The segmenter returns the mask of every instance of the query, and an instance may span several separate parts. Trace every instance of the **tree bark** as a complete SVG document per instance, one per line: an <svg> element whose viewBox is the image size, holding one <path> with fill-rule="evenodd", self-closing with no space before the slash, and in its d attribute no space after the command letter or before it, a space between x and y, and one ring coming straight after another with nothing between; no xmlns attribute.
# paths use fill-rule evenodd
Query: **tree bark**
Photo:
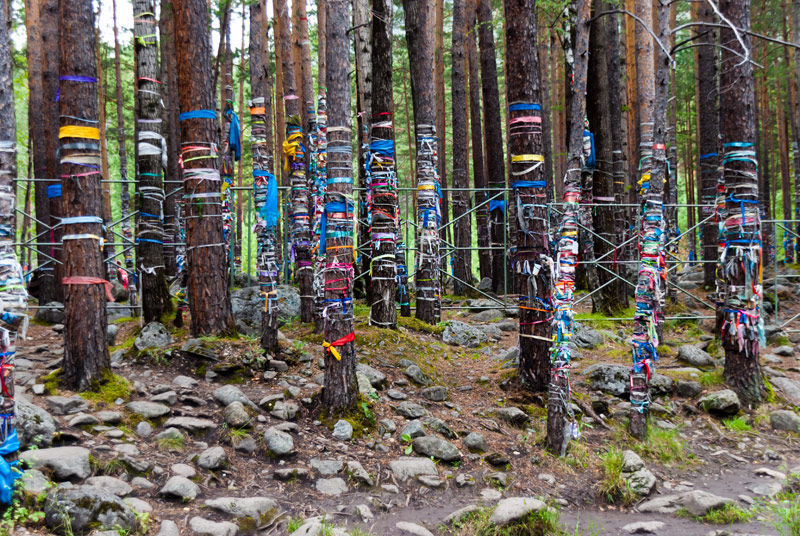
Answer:
<svg viewBox="0 0 800 536"><path fill-rule="evenodd" d="M325 238L326 263L325 276L326 319L324 333L326 343L324 388L322 398L324 407L331 413L343 413L355 404L358 394L355 372L355 354L352 289L354 275L353 264L353 234L352 151L350 110L351 96L349 76L350 69L348 28L350 21L350 0L327 0L326 13L327 54L326 61L328 100L328 174L330 182L326 191L325 204L327 231Z"/></svg>
<svg viewBox="0 0 800 536"><path fill-rule="evenodd" d="M261 346L266 354L275 356L279 354L278 329L277 288L280 269L277 253L279 246L277 239L277 223L279 214L277 180L274 174L274 150L272 132L272 90L269 65L268 30L268 20L266 12L266 0L260 0L250 6L250 41L249 45L251 97L250 106L251 128L251 150L253 166L253 189L256 224L257 251L256 260L260 290L265 301L261 324Z"/></svg>
<svg viewBox="0 0 800 536"><path fill-rule="evenodd" d="M492 256L492 290L498 292L506 290L505 220L504 215L505 209L503 190L505 183L505 165L502 134L499 95L493 28L492 8L490 0L477 0L478 29L483 105L487 176L490 197L496 197L489 202L490 238L490 245Z"/></svg>
<svg viewBox="0 0 800 536"><path fill-rule="evenodd" d="M16 186L14 182L17 176L16 127L13 80L13 47L10 37L10 0L0 0L0 262L3 284L0 294L0 303L3 313L0 322L0 364L2 372L0 376L2 423L0 427L0 444L3 448L3 457L7 463L15 460L19 446L15 421L15 344L18 335L25 336L27 296L23 271L16 254L14 246L16 239Z"/></svg>
<svg viewBox="0 0 800 536"><path fill-rule="evenodd" d="M550 375L550 326L553 264L549 254L549 239L546 232L547 212L541 200L546 194L546 178L544 174L544 160L549 157L543 153L539 71L536 42L535 0L505 0L507 87L507 101L509 105L508 147L511 154L508 181L513 191L509 205L513 247L510 251L514 289L520 296L520 313L519 336L520 355L518 371L521 377L533 391L544 391L547 387Z"/></svg>
<svg viewBox="0 0 800 536"><path fill-rule="evenodd" d="M666 231L663 210L663 189L666 166L666 152L664 132L666 125L666 67L659 53L656 80L654 48L653 40L642 26L653 28L653 11L647 3L636 3L636 14L645 24L636 24L637 93L639 117L639 137L640 204L641 227L639 243L641 259L636 291L636 312L634 317L633 356L634 363L630 375L630 391L631 409L629 427L630 434L641 440L646 439L650 397L649 386L650 372L656 360L660 332L659 328L660 310L663 306L665 279L665 269L663 251L663 236ZM662 14L668 8L658 5L659 23L664 18ZM666 23L658 25L660 31L666 32Z"/></svg>
<svg viewBox="0 0 800 536"><path fill-rule="evenodd" d="M165 235L164 252L164 261L167 277L178 276L177 256L179 248L183 257L184 248L176 245L181 241L181 223L178 200L182 194L182 184L178 159L179 150L178 141L178 124L177 62L175 48L173 0L161 0L159 31L161 52L161 96L164 103L162 114L163 133L167 149L167 165L163 182L165 194L164 209L164 231Z"/></svg>
<svg viewBox="0 0 800 536"><path fill-rule="evenodd" d="M58 61L58 55L55 51L58 37L58 24L45 25L53 19L52 13L58 9L56 0L26 0L26 25L29 97L28 108L28 121L31 140L30 149L33 162L33 175L37 180L33 185L35 192L36 242L54 242L52 235L48 193L60 189L56 176L54 151L50 157L47 148L54 149L57 136L57 128L47 128L58 119L57 106L53 99L43 97L56 93L52 78L57 76L57 65L50 73L50 82L46 88L45 74L49 71L47 65ZM37 266L31 291L41 304L64 299L59 295L60 283L55 277L57 263L54 259L54 246L37 245Z"/></svg>
<svg viewBox="0 0 800 536"><path fill-rule="evenodd" d="M218 140L216 113L213 109L214 94L210 60L211 54L207 5L203 0L174 0L176 49L182 51L178 59L178 93L180 105L181 153L184 164L183 174L186 206L185 215L188 275L188 299L192 322L191 329L193 335L207 335L233 333L234 328L228 284L224 244L220 184L215 145Z"/></svg>
<svg viewBox="0 0 800 536"><path fill-rule="evenodd" d="M94 14L89 0L60 3L60 72L65 74L60 77L60 169L64 214L61 224L65 229L63 237L65 301L65 344L62 371L62 385L75 390L83 390L94 387L110 373L110 363L106 340L106 304L107 284L100 247L102 240L102 196L99 141L96 66L94 59L94 32L86 30L94 27Z"/></svg>
<svg viewBox="0 0 800 536"><path fill-rule="evenodd" d="M791 79L793 84L792 113L793 121L791 121L793 137L792 149L793 153L793 159L795 207L794 217L796 221L794 225L795 235L795 252L800 259L800 86L800 52L794 50ZM792 0L792 41L800 44L800 0Z"/></svg>
<svg viewBox="0 0 800 536"><path fill-rule="evenodd" d="M126 136L124 118L124 98L122 90L121 71L121 53L118 36L116 0L112 0L112 4L115 57L116 105L117 111L117 133L120 165L121 219L123 257L125 265L123 269L127 272L129 295L128 302L132 307L138 305L138 278L135 268L133 254L135 247L131 226L130 195L130 185L136 182L128 180L127 167ZM135 309L131 308L131 314L135 314Z"/></svg>
<svg viewBox="0 0 800 536"><path fill-rule="evenodd" d="M97 66L99 114L98 121L100 139L101 171L103 177L109 177L109 165L107 149L106 106L106 92L105 77L103 67L102 43L99 37L99 27L95 31L95 49ZM105 241L103 249L105 276L110 280L116 276L114 265L115 253L113 243L115 239L112 232L111 225L113 221L111 203L111 183L102 183L103 205L104 237ZM99 5L95 16L100 18L101 10Z"/></svg>
<svg viewBox="0 0 800 536"><path fill-rule="evenodd" d="M231 271L233 251L235 238L233 234L233 203L234 197L232 188L235 180L234 161L235 157L234 150L230 143L230 133L232 126L232 119L235 107L233 81L233 60L231 46L230 20L231 0L227 0L220 20L221 34L217 62L221 64L221 75L219 85L219 106L222 113L221 118L221 135L220 168L222 203L223 239L225 246L226 272L230 278L230 284L234 283Z"/></svg>
<svg viewBox="0 0 800 536"><path fill-rule="evenodd" d="M752 64L742 60L723 47L720 85L726 89L720 96L721 123L720 127L723 145L723 175L728 196L726 206L727 216L724 228L725 247L721 260L727 291L725 298L725 319L722 326L722 340L726 358L724 370L725 381L734 389L746 405L756 406L762 401L762 382L759 361L759 334L762 329L759 309L761 302L761 267L760 218L758 200L757 162L754 146L756 136L755 119L755 102ZM718 5L723 15L740 30L740 38L746 48L751 49L750 30L750 0L721 0ZM741 46L731 30L724 26L720 32L721 45L743 52Z"/></svg>
<svg viewBox="0 0 800 536"><path fill-rule="evenodd" d="M452 127L453 131L452 152L452 179L454 190L452 197L452 204L454 228L453 232L455 244L453 273L454 277L454 293L459 296L466 293L467 285L472 285L471 241L472 237L470 211L471 207L470 196L466 190L469 186L468 173L467 102L465 69L466 65L465 46L465 6L466 0L454 0L452 26Z"/></svg>
<svg viewBox="0 0 800 536"><path fill-rule="evenodd" d="M137 178L140 195L137 228L137 270L141 275L141 285L144 322L157 321L166 313L172 311L172 306L166 280L163 246L165 239L163 216L164 190L162 180L162 165L166 155L165 141L162 134L161 101L158 54L157 25L154 0L134 0L134 51L136 72Z"/></svg>
<svg viewBox="0 0 800 536"><path fill-rule="evenodd" d="M487 187L482 128L481 97L480 68L476 43L477 35L476 17L477 13L477 0L466 0L467 35L466 40L469 77L469 88L473 183L476 207L475 215L477 234L479 273L481 279L492 277L492 252L489 248L489 212L488 207L485 203L488 198L485 188Z"/></svg>
<svg viewBox="0 0 800 536"><path fill-rule="evenodd" d="M447 187L447 151L443 149L447 147L447 126L445 74L444 17L444 0L435 0L435 34L434 52L435 58L434 81L436 96L436 127L439 139L439 145L442 149L438 155L438 168L440 185L442 189L441 205L442 219L441 217L442 239L447 243L451 243L449 221L449 199L450 193ZM440 279L445 282L449 271L446 263L443 271L440 275Z"/></svg>
<svg viewBox="0 0 800 536"><path fill-rule="evenodd" d="M391 0L373 0L373 10L371 52L372 84L370 159L371 177L370 207L371 221L370 229L372 268L372 289L370 323L383 328L396 328L396 316L395 297L397 286L396 244L399 231L399 215L397 182L394 119L393 80L393 70L385 67L392 64L392 34L393 4Z"/></svg>
<svg viewBox="0 0 800 536"><path fill-rule="evenodd" d="M325 253L319 248L322 217L324 213L324 207L327 176L327 95L325 86L326 82L326 13L325 0L318 0L317 11L318 23L317 27L318 43L318 83L315 144L316 167L312 182L313 188L311 193L310 208L313 212L312 227L312 243L317 244L313 275L315 333L322 333L324 329L324 320L322 316L325 307L324 282Z"/></svg>
<svg viewBox="0 0 800 536"><path fill-rule="evenodd" d="M296 95L295 78L295 66L291 52L289 28L289 17L285 0L276 0L275 5L277 16L281 20L280 33L275 39L281 42L282 52L280 56L283 76L283 94L286 125L286 140L283 145L285 161L284 169L288 170L291 192L290 235L295 267L295 279L299 283L301 302L301 322L312 322L314 296L312 287L313 269L311 255L311 235L306 174L304 134L300 112L300 98Z"/></svg>
<svg viewBox="0 0 800 536"><path fill-rule="evenodd" d="M369 304L374 303L371 291L370 272L372 253L369 243L370 239L370 216L368 199L369 179L366 164L368 160L372 98L372 73L370 32L371 20L368 0L353 0L353 41L355 62L357 143L359 148L358 153L358 175L359 193L357 229L358 241L358 255L361 259L359 270L360 274L367 273L355 283L357 294L366 296Z"/></svg>
<svg viewBox="0 0 800 536"><path fill-rule="evenodd" d="M555 311L553 319L554 339L550 360L548 409L546 442L549 449L556 454L564 455L573 430L578 429L570 403L569 371L571 358L570 340L573 329L574 290L579 248L578 217L581 210L582 178L586 164L584 152L584 118L586 114L587 75L589 60L589 18L591 7L591 0L573 0L571 9L576 15L574 45L570 53L573 59L567 170L564 180L564 205L560 228L561 232L555 262L555 287L552 306ZM599 66L604 65L605 58L600 55L592 62ZM508 20L513 20L517 16L511 15ZM599 99L604 96L599 90Z"/></svg>
<svg viewBox="0 0 800 536"><path fill-rule="evenodd" d="M416 176L418 221L416 257L416 317L430 324L438 323L441 317L441 302L439 253L440 243L438 230L441 220L439 179L437 171L438 140L435 125L435 92L434 81L430 74L434 72L434 27L433 6L427 3L404 0L406 38L408 45L409 61L412 71L411 82L416 140Z"/></svg>

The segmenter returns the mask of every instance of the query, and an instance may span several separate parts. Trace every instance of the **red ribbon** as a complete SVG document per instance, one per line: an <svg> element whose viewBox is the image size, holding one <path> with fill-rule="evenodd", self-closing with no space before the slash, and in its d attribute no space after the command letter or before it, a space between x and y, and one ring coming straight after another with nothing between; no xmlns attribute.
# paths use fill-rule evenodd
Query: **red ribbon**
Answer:
<svg viewBox="0 0 800 536"><path fill-rule="evenodd" d="M62 278L62 283L66 285L85 285L102 284L105 288L105 292L109 302L113 302L115 301L111 292L112 284L106 280L101 278L86 276L71 276Z"/></svg>

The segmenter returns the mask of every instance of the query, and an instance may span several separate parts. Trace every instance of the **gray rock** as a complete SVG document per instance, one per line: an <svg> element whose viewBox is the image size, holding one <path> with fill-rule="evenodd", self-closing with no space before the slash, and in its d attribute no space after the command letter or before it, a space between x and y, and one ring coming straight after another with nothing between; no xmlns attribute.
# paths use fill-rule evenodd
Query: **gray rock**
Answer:
<svg viewBox="0 0 800 536"><path fill-rule="evenodd" d="M405 481L409 479L413 479L420 475L439 475L436 466L430 458L416 457L403 457L390 462L390 468L396 479L401 481Z"/></svg>
<svg viewBox="0 0 800 536"><path fill-rule="evenodd" d="M17 487L21 489L26 499L36 501L39 495L45 492L53 486L53 485L45 475L40 471L33 469L28 469L21 474Z"/></svg>
<svg viewBox="0 0 800 536"><path fill-rule="evenodd" d="M490 523L500 526L506 525L522 519L527 516L532 512L538 512L546 508L546 504L540 500L530 497L513 497L500 500L498 504L489 519Z"/></svg>
<svg viewBox="0 0 800 536"><path fill-rule="evenodd" d="M446 438L452 440L457 439L457 436L447 424L443 420L436 417L429 417L425 419L424 424L431 430L435 432L440 434Z"/></svg>
<svg viewBox="0 0 800 536"><path fill-rule="evenodd" d="M757 496L766 497L773 497L776 495L782 490L783 486L781 482L771 481L761 482L751 484L747 486L747 489Z"/></svg>
<svg viewBox="0 0 800 536"><path fill-rule="evenodd" d="M651 534L656 533L665 526L665 523L660 521L640 521L638 522L630 523L622 527L622 530L630 534Z"/></svg>
<svg viewBox="0 0 800 536"><path fill-rule="evenodd" d="M378 423L378 429L381 434L390 433L394 433L397 428L396 423L391 419L387 418L385 419L381 419Z"/></svg>
<svg viewBox="0 0 800 536"><path fill-rule="evenodd" d="M105 424L119 424L122 420L122 414L118 411L113 411L108 410L104 411L100 411L96 413L96 417Z"/></svg>
<svg viewBox="0 0 800 536"><path fill-rule="evenodd" d="M246 406L256 409L255 405L238 387L228 384L230 385L225 385L218 388L213 392L213 397L215 401L222 406L225 407L235 401L239 402Z"/></svg>
<svg viewBox="0 0 800 536"><path fill-rule="evenodd" d="M159 491L159 495L171 498L176 498L186 502L193 500L196 498L200 491L199 487L194 482L183 476L176 475L171 477Z"/></svg>
<svg viewBox="0 0 800 536"><path fill-rule="evenodd" d="M55 302L47 302L42 308L38 309L35 315L36 320L50 324L62 324L64 321L64 312L62 303L53 301Z"/></svg>
<svg viewBox="0 0 800 536"><path fill-rule="evenodd" d="M775 377L771 379L771 384L780 391L787 402L794 406L800 406L800 382L795 381L788 378Z"/></svg>
<svg viewBox="0 0 800 536"><path fill-rule="evenodd" d="M770 415L770 423L773 429L787 431L800 432L800 417L795 412L788 410L775 410Z"/></svg>
<svg viewBox="0 0 800 536"><path fill-rule="evenodd" d="M522 410L520 408L511 406L497 409L496 412L497 417L513 426L520 427L524 426L529 420L529 416Z"/></svg>
<svg viewBox="0 0 800 536"><path fill-rule="evenodd" d="M727 389L717 391L710 393L700 398L697 405L702 409L712 414L723 416L735 415L740 409L740 402L738 397L734 391Z"/></svg>
<svg viewBox="0 0 800 536"><path fill-rule="evenodd" d="M20 461L35 469L44 469L52 471L54 478L59 481L76 479L83 480L91 474L89 459L90 451L82 447L71 446L23 451L19 456Z"/></svg>
<svg viewBox="0 0 800 536"><path fill-rule="evenodd" d="M402 521L396 523L395 526L400 532L402 534L409 534L413 536L434 536L432 532L425 528L420 525L410 522Z"/></svg>
<svg viewBox="0 0 800 536"><path fill-rule="evenodd" d="M404 370L404 374L416 384L423 386L428 385L432 383L429 377L422 371L420 367L415 364L411 364Z"/></svg>
<svg viewBox="0 0 800 536"><path fill-rule="evenodd" d="M475 348L488 341L488 338L484 331L466 323L454 320L449 322L442 335L442 340L447 344L457 346L461 346L469 348Z"/></svg>
<svg viewBox="0 0 800 536"><path fill-rule="evenodd" d="M412 443L414 452L423 456L432 457L447 462L459 461L462 455L454 445L436 436L423 436L414 439Z"/></svg>
<svg viewBox="0 0 800 536"><path fill-rule="evenodd" d="M158 322L151 322L144 326L144 327L134 341L134 346L137 350L142 351L146 349L160 349L172 343L173 341L168 329L162 324Z"/></svg>
<svg viewBox="0 0 800 536"><path fill-rule="evenodd" d="M278 400L274 405L270 415L278 419L286 421L289 420L293 420L296 418L300 408L295 402Z"/></svg>
<svg viewBox="0 0 800 536"><path fill-rule="evenodd" d="M366 376L372 386L376 388L380 388L386 384L387 379L385 374L372 367L362 363L356 363L356 371Z"/></svg>
<svg viewBox="0 0 800 536"><path fill-rule="evenodd" d="M154 436L154 440L157 441L163 439L176 439L185 440L185 436L181 431L173 427L169 427Z"/></svg>
<svg viewBox="0 0 800 536"><path fill-rule="evenodd" d="M422 417L427 414L427 412L424 407L414 402L404 401L399 404L396 409L398 414L409 419L417 419Z"/></svg>
<svg viewBox="0 0 800 536"><path fill-rule="evenodd" d="M135 488L143 489L148 490L154 488L156 484L154 484L145 478L141 477L135 477L131 480L130 484Z"/></svg>
<svg viewBox="0 0 800 536"><path fill-rule="evenodd" d="M150 400L152 402L163 403L171 406L176 404L178 399L176 392L172 390L168 390L151 397Z"/></svg>
<svg viewBox="0 0 800 536"><path fill-rule="evenodd" d="M16 422L20 443L22 449L33 446L42 447L49 447L52 443L56 428L55 420L45 409L31 403L21 396L17 396L16 401Z"/></svg>
<svg viewBox="0 0 800 536"><path fill-rule="evenodd" d="M228 461L225 451L221 446L215 446L217 447L212 447L202 452L197 459L197 465L202 468L209 470L215 470L227 465Z"/></svg>
<svg viewBox="0 0 800 536"><path fill-rule="evenodd" d="M240 401L234 401L227 405L223 411L223 416L226 424L232 428L237 429L251 426L252 420L245 407Z"/></svg>
<svg viewBox="0 0 800 536"><path fill-rule="evenodd" d="M344 462L339 460L327 460L316 458L311 458L310 463L311 467L321 475L324 476L330 476L338 474L344 467Z"/></svg>
<svg viewBox="0 0 800 536"><path fill-rule="evenodd" d="M361 504L356 506L356 512L362 522L369 522L374 520L374 515L366 504Z"/></svg>
<svg viewBox="0 0 800 536"><path fill-rule="evenodd" d="M172 384L182 389L191 389L195 387L198 383L196 379L183 375L179 375L172 379Z"/></svg>
<svg viewBox="0 0 800 536"><path fill-rule="evenodd" d="M153 511L153 506L143 500L136 498L131 497L123 499L125 503L129 505L135 512L140 513L149 513ZM120 533L116 533L117 536Z"/></svg>
<svg viewBox="0 0 800 536"><path fill-rule="evenodd" d="M492 282L491 278L485 277L479 281L477 288L479 291L486 292L490 292L492 289ZM480 300L468 300L468 305L470 301L471 302L475 302ZM494 301L488 300L482 300L485 301L491 301L491 303L495 303Z"/></svg>
<svg viewBox="0 0 800 536"><path fill-rule="evenodd" d="M724 505L734 503L731 499L714 495L705 491L697 490L693 490L683 494L681 498L681 505L684 506L689 513L696 516L701 516L706 514L711 511L724 507Z"/></svg>
<svg viewBox="0 0 800 536"><path fill-rule="evenodd" d="M389 398L395 400L405 400L409 397L406 394L399 390L395 389L389 389L386 393Z"/></svg>
<svg viewBox="0 0 800 536"><path fill-rule="evenodd" d="M181 416L177 417L172 417L165 422L164 426L169 427L173 427L185 429L191 433L204 431L215 428L217 427L217 423L209 419L185 416Z"/></svg>
<svg viewBox="0 0 800 536"><path fill-rule="evenodd" d="M794 350L791 346L787 345L783 345L773 349L773 353L779 356L790 357L794 355Z"/></svg>
<svg viewBox="0 0 800 536"><path fill-rule="evenodd" d="M74 395L70 397L56 395L46 397L45 401L50 411L56 415L64 415L88 411L88 405L86 401L78 395Z"/></svg>
<svg viewBox="0 0 800 536"><path fill-rule="evenodd" d="M189 525L193 533L200 536L236 536L238 533L238 526L233 523L225 521L221 522L215 522L197 516L190 518Z"/></svg>
<svg viewBox="0 0 800 536"><path fill-rule="evenodd" d="M471 474L461 473L456 476L456 486L461 487L472 486L476 484L474 477Z"/></svg>
<svg viewBox="0 0 800 536"><path fill-rule="evenodd" d="M197 471L190 465L182 463L176 463L171 466L170 469L174 474L185 477L190 479L195 477L197 475Z"/></svg>
<svg viewBox="0 0 800 536"><path fill-rule="evenodd" d="M309 472L307 469L300 467L291 467L287 468L279 468L275 470L273 474L275 479L280 481L301 480L306 480L309 476Z"/></svg>
<svg viewBox="0 0 800 536"><path fill-rule="evenodd" d="M595 389L618 397L624 395L628 389L630 367L618 365L599 363L588 367L583 373L587 377L587 381L590 386Z"/></svg>
<svg viewBox="0 0 800 536"><path fill-rule="evenodd" d="M181 536L177 525L174 521L168 520L162 520L159 531L157 536Z"/></svg>
<svg viewBox="0 0 800 536"><path fill-rule="evenodd" d="M680 396L686 398L693 398L700 394L703 390L702 386L699 382L695 381L687 381L683 380L677 382L676 393Z"/></svg>
<svg viewBox="0 0 800 536"><path fill-rule="evenodd" d="M133 489L131 485L117 478L109 476L96 476L87 479L85 483L88 485L103 489L112 493L117 496L123 497L131 493Z"/></svg>
<svg viewBox="0 0 800 536"><path fill-rule="evenodd" d="M337 497L348 491L347 484L342 478L336 477L332 478L321 478L316 481L315 487L317 491L325 495Z"/></svg>
<svg viewBox="0 0 800 536"><path fill-rule="evenodd" d="M130 412L140 415L146 419L155 419L166 415L170 413L170 409L169 406L159 403L146 401L135 401L127 404L126 407Z"/></svg>
<svg viewBox="0 0 800 536"><path fill-rule="evenodd" d="M222 497L205 501L206 506L234 517L238 519L249 519L254 521L260 526L270 522L278 512L278 503L273 499L265 497Z"/></svg>
<svg viewBox="0 0 800 536"><path fill-rule="evenodd" d="M68 526L70 534L84 534L93 528L104 530L108 529L128 531L133 534L139 527L139 523L133 510L117 496L107 490L90 486L81 486L69 488L60 488L49 493L45 501L44 509L46 526L55 532L65 533Z"/></svg>
<svg viewBox="0 0 800 536"><path fill-rule="evenodd" d="M414 419L407 422L407 424L402 428L401 433L401 437L406 436L410 437L412 439L423 436L427 433L426 432L422 422L418 419Z"/></svg>
<svg viewBox="0 0 800 536"><path fill-rule="evenodd" d="M472 320L478 322L491 322L498 319L502 318L502 311L498 309L486 309L473 314L472 315Z"/></svg>
<svg viewBox="0 0 800 536"><path fill-rule="evenodd" d="M353 433L353 428L351 424L347 421L343 419L339 419L334 426L333 430L332 435L335 439L342 441L348 441L352 439Z"/></svg>
<svg viewBox="0 0 800 536"><path fill-rule="evenodd" d="M358 483L371 487L374 486L374 480L358 461L347 461L347 472L351 479Z"/></svg>
<svg viewBox="0 0 800 536"><path fill-rule="evenodd" d="M712 357L705 351L694 345L685 344L679 347L677 357L678 360L696 367L714 367L715 363Z"/></svg>
<svg viewBox="0 0 800 536"><path fill-rule="evenodd" d="M106 344L109 346L114 346L116 343L116 338L118 334L119 330L119 326L115 324L107 324L106 329Z"/></svg>
<svg viewBox="0 0 800 536"><path fill-rule="evenodd" d="M469 451L474 452L484 452L488 450L488 445L483 435L477 432L471 432L463 439L462 443Z"/></svg>
<svg viewBox="0 0 800 536"><path fill-rule="evenodd" d="M634 493L640 496L647 496L651 494L655 488L657 480L654 474L645 467L643 467L633 472L622 474L630 490Z"/></svg>
<svg viewBox="0 0 800 536"><path fill-rule="evenodd" d="M582 325L581 323L578 323L570 342L578 348L585 349L591 349L601 345L604 343L604 336L598 331Z"/></svg>
<svg viewBox="0 0 800 536"><path fill-rule="evenodd" d="M447 398L447 387L436 385L423 389L421 393L424 398L430 401L439 402L445 401Z"/></svg>
<svg viewBox="0 0 800 536"><path fill-rule="evenodd" d="M269 427L264 433L264 440L268 453L276 457L281 457L290 455L294 453L294 442L290 434L278 430L274 427Z"/></svg>

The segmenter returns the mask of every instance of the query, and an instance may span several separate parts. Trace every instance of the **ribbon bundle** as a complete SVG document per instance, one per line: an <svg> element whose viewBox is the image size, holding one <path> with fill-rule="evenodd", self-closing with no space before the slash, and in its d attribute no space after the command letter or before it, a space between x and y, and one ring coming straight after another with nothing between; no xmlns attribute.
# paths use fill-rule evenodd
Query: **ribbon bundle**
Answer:
<svg viewBox="0 0 800 536"><path fill-rule="evenodd" d="M314 256L314 268L313 285L315 318L322 318L324 307L324 276L325 254L319 246L321 239L321 227L325 209L325 195L327 184L327 110L325 92L321 90L318 97L316 120L316 127L312 137L315 148L315 158L314 173L312 177L310 206L312 211L312 243L318 244Z"/></svg>

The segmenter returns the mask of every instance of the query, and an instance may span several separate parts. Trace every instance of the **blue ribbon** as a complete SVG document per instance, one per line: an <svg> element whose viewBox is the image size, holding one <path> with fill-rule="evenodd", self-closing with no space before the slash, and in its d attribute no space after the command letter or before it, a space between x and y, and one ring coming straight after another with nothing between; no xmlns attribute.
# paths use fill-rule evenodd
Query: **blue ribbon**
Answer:
<svg viewBox="0 0 800 536"><path fill-rule="evenodd" d="M239 161L241 158L241 151L242 145L240 123L237 114L232 109L226 110L226 115L230 116L230 120L231 122L229 132L229 139L228 139L230 148L234 150L234 155L235 161Z"/></svg>
<svg viewBox="0 0 800 536"><path fill-rule="evenodd" d="M489 212L493 212L499 209L503 213L505 213L505 200L490 200L488 204Z"/></svg>
<svg viewBox="0 0 800 536"><path fill-rule="evenodd" d="M266 199L264 205L259 212L267 227L273 227L277 226L279 212L278 193L276 178L272 173L262 170L253 170L253 177L267 177L267 186Z"/></svg>
<svg viewBox="0 0 800 536"><path fill-rule="evenodd" d="M13 467L17 465L17 461L10 464L3 457L19 451L20 445L16 428L14 428L0 447L0 504L11 504L14 488L14 481L23 475Z"/></svg>
<svg viewBox="0 0 800 536"><path fill-rule="evenodd" d="M48 198L57 198L62 196L62 184L52 184L47 187L47 194Z"/></svg>
<svg viewBox="0 0 800 536"><path fill-rule="evenodd" d="M179 115L179 120L182 121L190 119L209 119L216 120L216 113L214 110L198 109L200 110L195 110L184 112Z"/></svg>
<svg viewBox="0 0 800 536"><path fill-rule="evenodd" d="M516 103L509 106L509 111L541 110L541 105L534 103Z"/></svg>

